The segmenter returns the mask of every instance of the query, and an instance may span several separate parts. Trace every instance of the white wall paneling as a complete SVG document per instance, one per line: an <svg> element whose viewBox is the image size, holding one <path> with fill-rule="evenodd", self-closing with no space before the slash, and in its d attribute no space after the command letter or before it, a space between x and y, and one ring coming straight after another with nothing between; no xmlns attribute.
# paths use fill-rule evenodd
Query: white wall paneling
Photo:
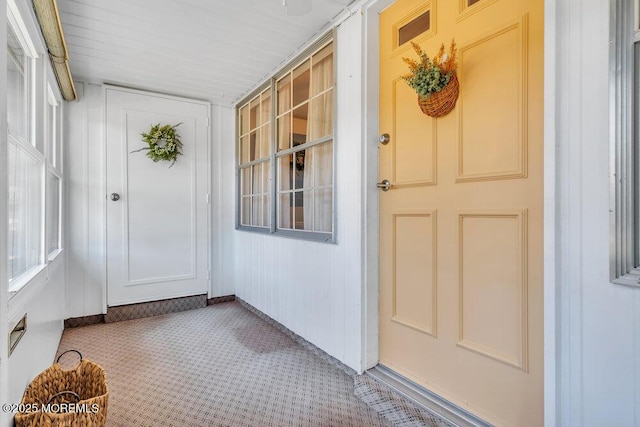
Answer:
<svg viewBox="0 0 640 427"><path fill-rule="evenodd" d="M27 313L27 330L8 360L9 366L9 388L8 399L2 403L19 403L25 388L32 379L40 372L50 366L53 362L63 330L64 306L65 294L64 290L65 276L65 252L63 251L27 285L11 299L9 306L8 322L10 329Z"/></svg>
<svg viewBox="0 0 640 427"><path fill-rule="evenodd" d="M64 140L66 156L65 160L68 197L66 201L67 220L67 254L68 270L66 318L78 317L104 313L106 308L105 217L105 152L103 130L102 90L100 86L78 83L76 87L79 98L78 102L64 104L65 130Z"/></svg>
<svg viewBox="0 0 640 427"><path fill-rule="evenodd" d="M8 334L8 262L0 262L0 403L8 402L8 342L6 338ZM0 104L0 159L7 159L7 102L7 67L3 64L7 64L7 49L0 49L0 64L4 65L0 69L0 100L4 100ZM0 169L0 226L2 230L0 234L0 260L8 260L7 217L7 205L8 183L7 168L4 164ZM7 46L6 11L6 2L2 1L0 5L0 46ZM12 425L11 415L0 411L0 426L5 427Z"/></svg>
<svg viewBox="0 0 640 427"><path fill-rule="evenodd" d="M212 278L210 297L225 296L235 294L234 280L235 232L235 177L235 144L232 143L235 137L235 109L227 107L213 106L212 115L212 182Z"/></svg>
<svg viewBox="0 0 640 427"><path fill-rule="evenodd" d="M236 294L241 298L357 371L362 371L363 321L362 317L363 303L363 210L362 82L362 17L360 13L351 15L337 27L337 86L336 161L337 233L335 245L241 231L235 231L235 272ZM233 151L234 138L224 141ZM234 208L233 203L224 208L230 213ZM224 161L233 159L231 151ZM233 115L227 119L232 123Z"/></svg>
<svg viewBox="0 0 640 427"><path fill-rule="evenodd" d="M551 36L556 45L547 52L547 85L552 84L555 106L547 105L546 120L553 116L554 134L547 133L549 149L556 149L556 187L546 187L556 204L555 212L547 212L556 218L555 245L548 241L547 252L553 245L557 250L552 269L556 268L557 323L556 330L558 395L556 401L558 407L556 420L547 417L548 424L593 426L608 425L640 426L640 345L640 290L609 283L609 105L609 26L610 0L585 0L578 3L571 0L562 0L548 3L547 19L553 19ZM553 293L549 283L545 290Z"/></svg>

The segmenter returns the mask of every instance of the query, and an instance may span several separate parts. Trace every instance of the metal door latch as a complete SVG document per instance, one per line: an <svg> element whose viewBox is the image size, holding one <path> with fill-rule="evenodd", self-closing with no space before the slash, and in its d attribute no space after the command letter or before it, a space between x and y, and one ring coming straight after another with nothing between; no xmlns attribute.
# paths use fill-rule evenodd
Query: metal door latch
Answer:
<svg viewBox="0 0 640 427"><path fill-rule="evenodd" d="M390 189L392 185L389 180L385 179L377 184L377 188L378 188L385 192L389 190Z"/></svg>

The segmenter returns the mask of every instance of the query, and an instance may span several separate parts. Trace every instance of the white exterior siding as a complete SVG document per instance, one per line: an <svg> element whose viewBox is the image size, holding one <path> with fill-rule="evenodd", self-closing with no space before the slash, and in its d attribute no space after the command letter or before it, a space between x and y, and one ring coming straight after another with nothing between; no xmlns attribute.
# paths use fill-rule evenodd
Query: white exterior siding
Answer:
<svg viewBox="0 0 640 427"><path fill-rule="evenodd" d="M363 144L362 83L362 15L354 14L337 28L337 114L335 151L337 214L336 244L321 243L241 231L235 231L235 269L236 295L249 303L357 371L362 370L363 319L363 229L364 219L362 174ZM225 158L226 162L235 161L232 151ZM235 147L235 140L229 139L225 144Z"/></svg>

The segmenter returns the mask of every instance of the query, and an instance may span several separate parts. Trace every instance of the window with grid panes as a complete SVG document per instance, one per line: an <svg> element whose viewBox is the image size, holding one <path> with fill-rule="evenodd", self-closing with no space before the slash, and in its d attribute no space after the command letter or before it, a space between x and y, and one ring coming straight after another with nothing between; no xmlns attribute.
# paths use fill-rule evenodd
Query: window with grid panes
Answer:
<svg viewBox="0 0 640 427"><path fill-rule="evenodd" d="M239 109L239 130L240 138L239 142L240 176L240 224L246 226L269 228L271 224L271 196L270 192L271 170L271 90L267 89L252 99Z"/></svg>
<svg viewBox="0 0 640 427"><path fill-rule="evenodd" d="M306 52L290 66L278 73L267 89L240 105L238 111L240 160L239 165L240 183L239 226L261 227L289 235L328 241L333 239L334 203L334 46L333 40L327 40ZM275 185L271 185L272 168L275 168ZM274 147L274 152L266 151L267 147ZM264 106L264 99L268 99L268 107ZM275 144L271 140L271 134L275 135ZM269 223L275 216L275 224ZM271 105L271 92L274 98Z"/></svg>

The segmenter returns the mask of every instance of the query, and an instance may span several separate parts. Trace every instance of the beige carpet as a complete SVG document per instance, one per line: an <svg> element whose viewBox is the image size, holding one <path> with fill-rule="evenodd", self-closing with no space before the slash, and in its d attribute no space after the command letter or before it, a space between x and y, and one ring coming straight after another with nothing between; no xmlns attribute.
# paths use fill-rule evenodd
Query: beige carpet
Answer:
<svg viewBox="0 0 640 427"><path fill-rule="evenodd" d="M195 310L148 318L68 329L64 333L58 352L76 348L88 359L99 363L106 370L110 395L107 426L364 426L387 426L382 417L354 396L352 378L341 370L315 355L235 302L230 302ZM65 355L60 364L68 367L74 364L73 355Z"/></svg>

